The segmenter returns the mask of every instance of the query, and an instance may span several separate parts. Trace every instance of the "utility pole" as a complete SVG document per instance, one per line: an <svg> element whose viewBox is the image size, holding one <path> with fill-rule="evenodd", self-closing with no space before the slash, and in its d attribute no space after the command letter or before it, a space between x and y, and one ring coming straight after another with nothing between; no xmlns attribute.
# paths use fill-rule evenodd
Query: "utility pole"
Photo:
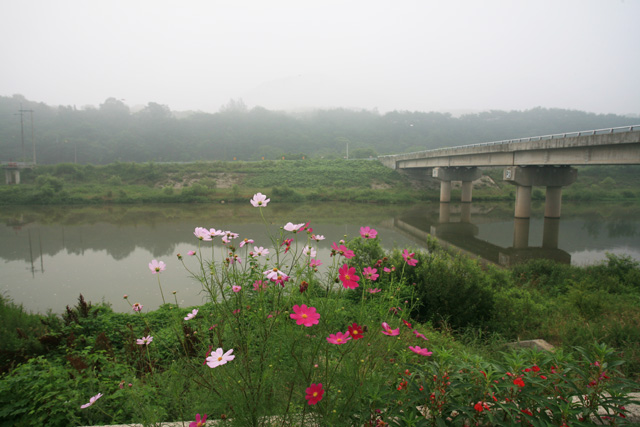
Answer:
<svg viewBox="0 0 640 427"><path fill-rule="evenodd" d="M24 113L31 113L31 135L32 143L33 159L33 163L36 164L36 153L35 149L34 128L33 116L34 110L26 110L22 108L22 104L21 102L19 112L21 123L21 132L22 154L22 162L26 161L26 156L24 138L24 123L23 117Z"/></svg>

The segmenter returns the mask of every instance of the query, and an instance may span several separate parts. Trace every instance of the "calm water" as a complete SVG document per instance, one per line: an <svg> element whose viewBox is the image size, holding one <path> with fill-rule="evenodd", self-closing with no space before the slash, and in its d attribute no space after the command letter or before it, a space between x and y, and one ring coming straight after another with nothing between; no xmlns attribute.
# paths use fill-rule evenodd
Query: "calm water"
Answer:
<svg viewBox="0 0 640 427"><path fill-rule="evenodd" d="M153 259L163 260L169 267L160 275L165 296L173 301L171 292L176 290L179 303L186 306L201 304L200 285L192 281L176 258L177 253L185 254L198 246L192 230L198 226L228 230L239 233L241 238L252 238L258 246L270 246L259 210L248 205L184 205L93 207L45 207L3 208L0 215L0 292L32 311L63 311L66 305L73 305L81 292L90 301L108 301L117 312L131 309L122 296L128 293L132 302L139 302L151 310L161 303L156 277L150 273L147 265ZM606 251L640 260L640 204L622 205L599 204L579 205L563 204L563 219L557 222L544 221L543 206L534 206L531 221L514 224L512 204L504 203L441 206L437 203L409 206L387 206L325 203L288 205L271 203L263 212L274 230L290 221L296 223L310 221L315 233L326 235L326 240L318 243L318 258L328 263L330 244L346 236L357 237L360 226L367 225L377 229L385 248L423 247L427 233L438 236L444 243L497 264L509 265L531 258L547 257L578 265L590 264L604 260Z"/></svg>

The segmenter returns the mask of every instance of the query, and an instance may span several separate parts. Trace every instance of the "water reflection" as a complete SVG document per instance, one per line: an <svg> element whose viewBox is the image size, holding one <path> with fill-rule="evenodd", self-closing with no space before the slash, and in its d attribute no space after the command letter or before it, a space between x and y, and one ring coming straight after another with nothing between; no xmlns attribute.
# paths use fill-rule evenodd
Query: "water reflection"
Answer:
<svg viewBox="0 0 640 427"><path fill-rule="evenodd" d="M198 226L221 228L255 240L257 246L270 246L259 211L249 205L187 205L87 207L13 207L0 209L0 291L30 310L43 312L50 308L57 312L74 303L81 292L90 301L108 300L118 312L129 310L129 305L122 298L123 293L151 309L162 303L155 280L146 266L153 258L165 261L169 266L161 277L166 294L176 289L180 304L193 305L202 303L199 285L190 280L175 256L198 247L192 230ZM326 236L326 240L318 244L318 257L328 263L331 242L356 236L363 225L376 228L386 249L426 246L427 235L433 235L446 244L495 264L508 265L534 258L545 257L568 263L592 263L604 258L605 251L630 255L640 261L640 207L636 205L591 204L587 207L565 203L561 220L544 219L542 207L534 208L531 220L513 220L513 206L508 203L423 204L411 206L387 206L339 203L271 204L265 211L266 225L272 234L287 222L310 222L315 231ZM223 247L216 245L214 250L219 254Z"/></svg>

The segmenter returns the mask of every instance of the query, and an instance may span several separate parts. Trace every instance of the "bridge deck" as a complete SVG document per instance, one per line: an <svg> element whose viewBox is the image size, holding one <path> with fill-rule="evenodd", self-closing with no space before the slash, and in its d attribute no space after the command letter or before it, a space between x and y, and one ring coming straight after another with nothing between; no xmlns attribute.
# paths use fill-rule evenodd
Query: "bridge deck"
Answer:
<svg viewBox="0 0 640 427"><path fill-rule="evenodd" d="M467 145L412 153L379 157L380 161L387 166L393 168L469 167L490 167L540 165L593 165L616 164L640 164L640 125L577 132Z"/></svg>

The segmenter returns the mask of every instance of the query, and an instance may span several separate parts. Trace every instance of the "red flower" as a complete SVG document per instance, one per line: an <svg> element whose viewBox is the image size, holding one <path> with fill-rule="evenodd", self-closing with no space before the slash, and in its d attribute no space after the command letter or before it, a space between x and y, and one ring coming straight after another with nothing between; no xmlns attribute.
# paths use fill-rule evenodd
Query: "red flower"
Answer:
<svg viewBox="0 0 640 427"><path fill-rule="evenodd" d="M484 409L489 410L490 408L490 406L485 402L479 401L474 405L474 409L478 412L482 412Z"/></svg>
<svg viewBox="0 0 640 427"><path fill-rule="evenodd" d="M513 384L518 386L519 387L524 387L525 385L524 380L523 382L522 378L519 377L513 380Z"/></svg>
<svg viewBox="0 0 640 427"><path fill-rule="evenodd" d="M410 323L403 319L404 324L410 329L412 329L412 327L411 323Z"/></svg>
<svg viewBox="0 0 640 427"><path fill-rule="evenodd" d="M533 365L531 369L535 372L539 372L540 370L540 369L537 365Z"/></svg>
<svg viewBox="0 0 640 427"><path fill-rule="evenodd" d="M318 403L322 399L324 392L322 384L318 383L319 384L311 384L311 386L306 389L306 394L305 398L308 402L309 405L314 405Z"/></svg>
<svg viewBox="0 0 640 427"><path fill-rule="evenodd" d="M355 340L357 340L363 338L363 331L362 327L355 323L353 323L352 326L348 326L348 331L351 337Z"/></svg>
<svg viewBox="0 0 640 427"><path fill-rule="evenodd" d="M521 411L521 412L530 416L533 416L532 412L528 409L524 409L522 410Z"/></svg>

